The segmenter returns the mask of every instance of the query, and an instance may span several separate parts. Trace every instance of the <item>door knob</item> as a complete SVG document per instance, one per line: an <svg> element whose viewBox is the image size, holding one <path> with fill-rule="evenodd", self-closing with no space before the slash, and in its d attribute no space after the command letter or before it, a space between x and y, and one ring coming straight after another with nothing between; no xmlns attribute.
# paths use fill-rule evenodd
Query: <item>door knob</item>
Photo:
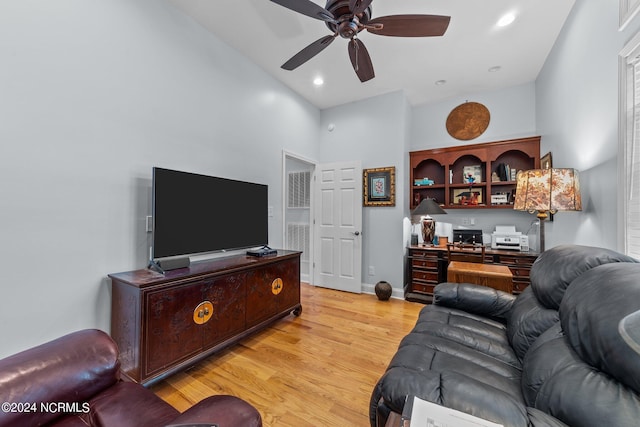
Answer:
<svg viewBox="0 0 640 427"><path fill-rule="evenodd" d="M356 236L359 236L360 234L360 232L358 231L356 231L352 233Z"/></svg>

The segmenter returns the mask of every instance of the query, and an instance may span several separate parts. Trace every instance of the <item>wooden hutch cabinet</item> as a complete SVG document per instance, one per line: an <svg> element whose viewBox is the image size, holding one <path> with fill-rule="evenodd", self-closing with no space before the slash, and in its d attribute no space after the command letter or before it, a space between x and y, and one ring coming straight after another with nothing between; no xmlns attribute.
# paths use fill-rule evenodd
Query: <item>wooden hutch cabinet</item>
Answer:
<svg viewBox="0 0 640 427"><path fill-rule="evenodd" d="M540 168L540 136L518 139L410 152L410 208L414 209L423 198L434 198L444 209L460 208L487 209L513 209L513 195L516 187L515 171ZM464 172L473 174L476 179L471 188L471 192L477 195L470 202L463 194L470 192L470 185L465 179ZM506 195L506 203L491 203L491 195ZM503 179L499 181L491 180L494 172Z"/></svg>
<svg viewBox="0 0 640 427"><path fill-rule="evenodd" d="M406 277L404 291L406 300L427 303L433 302L433 292L436 284L447 281L448 254L446 247L430 246L409 246L408 251ZM503 265L508 266L513 276L512 281L514 295L520 294L530 283L529 275L531 267L539 254L532 252L523 252L486 249L485 254L485 264Z"/></svg>
<svg viewBox="0 0 640 427"><path fill-rule="evenodd" d="M424 198L432 198L445 209L512 209L516 184L516 171L540 168L540 136L532 137L410 152L410 209L414 209ZM406 265L405 298L409 300L430 303L433 299L433 289L439 283L447 281L448 256L446 247L428 246L411 246L408 250L408 255ZM520 294L529 284L529 274L531 266L537 257L538 253L486 249L485 263L508 266L512 274L513 294ZM469 174L476 178L472 185L464 178ZM497 196L492 204L492 195Z"/></svg>
<svg viewBox="0 0 640 427"><path fill-rule="evenodd" d="M301 314L300 291L300 252L279 250L277 255L261 257L240 255L193 263L190 267L168 271L164 275L148 269L112 274L112 307L111 334L120 348L120 360L123 373L134 381L147 385L185 368L281 318L291 313L297 315Z"/></svg>

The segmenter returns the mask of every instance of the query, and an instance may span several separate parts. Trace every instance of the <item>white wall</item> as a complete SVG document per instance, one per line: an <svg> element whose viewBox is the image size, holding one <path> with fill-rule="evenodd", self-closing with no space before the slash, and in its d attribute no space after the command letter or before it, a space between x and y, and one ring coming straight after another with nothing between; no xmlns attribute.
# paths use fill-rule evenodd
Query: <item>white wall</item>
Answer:
<svg viewBox="0 0 640 427"><path fill-rule="evenodd" d="M617 199L620 195L616 184L618 145L618 54L624 45L639 28L638 16L623 32L618 31L618 3L607 0L577 1L547 61L536 82L537 114L537 125L542 137L543 152L552 151L554 167L569 167L578 169L580 173L583 212L559 213L547 228L547 248L567 242L621 249L616 235L617 219Z"/></svg>
<svg viewBox="0 0 640 427"><path fill-rule="evenodd" d="M362 276L364 291L372 291L372 286L379 281L384 280L392 284L396 295L401 296L403 281L403 263L404 245L402 237L402 219L408 206L406 168L407 122L410 118L408 104L402 92L396 92L344 105L322 111L321 118L319 157L321 163L325 163L360 159L363 169L396 166L396 205L392 207L363 207L363 235ZM374 267L375 275L369 275L369 266ZM335 126L333 131L328 130L329 123Z"/></svg>
<svg viewBox="0 0 640 427"><path fill-rule="evenodd" d="M617 32L618 3L607 0L578 1L537 82L410 108L402 93L393 93L320 112L167 4L166 0L149 1L17 0L0 3L0 239L0 287L0 333L5 338L0 357L79 328L93 327L109 330L110 300L108 273L145 267L148 245L143 218L150 213L151 167L155 165L270 184L269 201L276 211L270 221L271 246L281 247L282 221L281 167L283 149L323 162L360 159L364 168L396 166L397 190L396 207L364 208L363 282L370 286L383 279L392 283L397 296L402 287L404 246L401 221L408 215L408 151L464 144L448 136L444 125L449 111L466 100L484 103L492 113L489 129L470 144L541 134L543 152L552 151L555 166L581 169L584 212L561 214L547 228L547 247L567 242L616 247L615 233L617 125L617 53L638 28L638 19L625 31ZM515 223L524 232L532 217L526 213L474 211L477 227L490 230L497 223ZM472 214L450 212L446 220L455 224ZM375 266L376 275L368 276L368 266ZM336 125L333 133L326 130L329 123Z"/></svg>
<svg viewBox="0 0 640 427"><path fill-rule="evenodd" d="M282 207L281 180L282 148L317 159L320 112L164 1L15 0L0 2L0 237L0 287L0 335L4 337L0 357L81 328L110 329L110 288L107 273L146 267L148 236L144 229L144 217L150 213L151 169L153 165L269 184L269 203L276 213L270 220L271 246L282 246Z"/></svg>
<svg viewBox="0 0 640 427"><path fill-rule="evenodd" d="M406 244L402 234L402 219L409 216L408 184L409 180L408 159L409 151L507 139L537 135L535 123L535 87L532 83L494 91L471 94L466 98L452 99L410 108L403 93L396 92L321 111L320 162L328 162L361 159L363 168L396 166L396 207L363 207L363 257L362 266L363 288L367 292L377 281L386 280L392 284L395 296L401 296L404 277L402 258ZM447 116L452 109L467 100L484 103L491 112L491 120L487 131L479 138L466 142L454 139L447 133L445 125ZM474 227L491 234L496 225L515 225L518 231L526 233L535 217L525 212L484 210L452 210L445 216L440 216L439 221L452 223L454 228L463 227L463 221L469 219L475 222ZM369 266L374 266L375 274L369 275ZM334 124L334 131L327 130L328 124Z"/></svg>
<svg viewBox="0 0 640 427"><path fill-rule="evenodd" d="M534 83L529 83L495 91L474 93L463 97L449 99L434 103L425 104L413 108L412 113L409 151L473 144L533 136L537 136L535 107L536 103ZM462 209L464 210L449 209L446 216L441 214L435 220L453 224L453 228L475 228L489 234L494 231L496 225L515 225L517 230L526 234L535 218L526 212L504 210ZM468 141L460 141L450 136L446 129L446 121L449 114L454 108L465 102L478 102L486 106L490 113L490 121L486 131L478 138ZM409 183L409 172L407 168L405 181ZM475 225L468 225L471 221Z"/></svg>
<svg viewBox="0 0 640 427"><path fill-rule="evenodd" d="M410 151L496 141L537 135L535 109L536 103L534 82L488 92L476 92L463 97L453 98L434 103L425 104L413 108L413 114L410 141ZM486 106L490 113L490 120L489 125L484 133L475 139L468 141L460 141L449 135L446 129L446 121L449 114L454 108L466 102L478 102Z"/></svg>

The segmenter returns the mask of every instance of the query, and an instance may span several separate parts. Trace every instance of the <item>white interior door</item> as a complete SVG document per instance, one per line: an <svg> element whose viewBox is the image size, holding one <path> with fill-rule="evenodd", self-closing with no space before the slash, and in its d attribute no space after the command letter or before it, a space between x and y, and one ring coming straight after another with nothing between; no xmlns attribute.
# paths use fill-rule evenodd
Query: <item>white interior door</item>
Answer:
<svg viewBox="0 0 640 427"><path fill-rule="evenodd" d="M342 162L322 165L316 169L316 197L314 225L316 230L315 251L316 261L314 267L314 285L351 292L360 293L362 288L361 281L362 237L361 233L362 221L362 170L359 162Z"/></svg>

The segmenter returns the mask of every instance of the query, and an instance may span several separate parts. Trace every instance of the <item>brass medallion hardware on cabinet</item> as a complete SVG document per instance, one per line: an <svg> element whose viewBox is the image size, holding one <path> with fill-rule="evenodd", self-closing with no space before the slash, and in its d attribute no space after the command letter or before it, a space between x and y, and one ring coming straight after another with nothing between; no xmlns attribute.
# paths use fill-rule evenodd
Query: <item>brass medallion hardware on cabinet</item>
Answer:
<svg viewBox="0 0 640 427"><path fill-rule="evenodd" d="M194 310L193 317L194 322L200 325L205 323L209 321L213 314L213 304L209 301L204 301L199 304Z"/></svg>
<svg viewBox="0 0 640 427"><path fill-rule="evenodd" d="M272 293L275 295L277 295L282 291L283 287L283 282L281 278L277 278L273 280L272 285Z"/></svg>

